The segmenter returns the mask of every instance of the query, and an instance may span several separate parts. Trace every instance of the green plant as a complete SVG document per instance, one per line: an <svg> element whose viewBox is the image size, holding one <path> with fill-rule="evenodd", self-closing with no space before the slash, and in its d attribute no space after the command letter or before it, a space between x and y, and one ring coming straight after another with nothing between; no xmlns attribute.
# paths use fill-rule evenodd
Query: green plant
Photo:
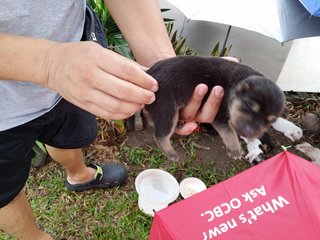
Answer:
<svg viewBox="0 0 320 240"><path fill-rule="evenodd" d="M119 28L112 17L110 13L105 5L103 0L88 0L89 3L96 13L100 19L105 31L108 45L108 47L114 50L115 51L120 51L121 54L128 58L133 59L133 57L132 53L129 48L127 43Z"/></svg>
<svg viewBox="0 0 320 240"><path fill-rule="evenodd" d="M219 41L214 47L210 55L216 57L228 56L231 50L232 46L231 44L229 47L224 47L224 48L220 50L219 47Z"/></svg>
<svg viewBox="0 0 320 240"><path fill-rule="evenodd" d="M148 149L144 149L139 147L135 147L131 148L126 146L122 146L120 153L120 156L125 156L125 158L135 165L145 168L149 167L153 168L157 168L162 164L167 161L167 160L164 154L158 149L151 149L153 148Z"/></svg>
<svg viewBox="0 0 320 240"><path fill-rule="evenodd" d="M197 50L188 47L186 43L187 39L183 36L178 36L178 29L173 32L174 22L175 21L170 21L166 23L166 27L168 34L170 37L172 45L175 51L176 55L196 55L198 54ZM220 50L220 44L218 41L214 47L211 52L210 55L214 57L217 57L228 56L231 50L232 46L233 45L230 45Z"/></svg>
<svg viewBox="0 0 320 240"><path fill-rule="evenodd" d="M120 53L129 58L134 59L132 52L129 48L127 43L119 28L113 19L110 13L105 5L103 0L88 0L89 3L95 11L99 17L105 29L106 37L109 47L116 51L120 49ZM168 34L170 37L172 45L175 51L176 55L197 55L197 50L189 48L186 44L186 37L182 36L178 36L178 29L173 32L174 20L169 18L164 18L164 20ZM227 56L231 49L231 45L227 48L225 48L220 51L219 48L219 43L217 43L211 53L212 56ZM171 9L161 9L161 12L165 12Z"/></svg>
<svg viewBox="0 0 320 240"><path fill-rule="evenodd" d="M199 135L195 134L191 134L186 138L180 138L176 140L181 146L184 150L186 155L190 160L191 161L195 159L196 157L197 150L196 145L197 145L196 143L197 139L198 141Z"/></svg>
<svg viewBox="0 0 320 240"><path fill-rule="evenodd" d="M172 45L175 51L176 55L197 55L197 51L194 49L189 48L186 44L186 37L177 37L178 30L177 30L172 33L174 22L172 21L166 23L166 27L168 34L170 37Z"/></svg>
<svg viewBox="0 0 320 240"><path fill-rule="evenodd" d="M106 35L106 39L110 49L112 49L115 51L119 52L126 57L131 59L135 59L130 49L129 48L127 43L119 28L112 17L109 11L105 5L103 0L88 0L89 3L92 7L100 19L105 31ZM172 21L174 20L168 18L164 18L164 22ZM167 11L171 9L161 9L162 13Z"/></svg>
<svg viewBox="0 0 320 240"><path fill-rule="evenodd" d="M48 154L44 144L37 140L36 141L32 149L35 155L32 160L31 163L33 167L40 167L44 165Z"/></svg>

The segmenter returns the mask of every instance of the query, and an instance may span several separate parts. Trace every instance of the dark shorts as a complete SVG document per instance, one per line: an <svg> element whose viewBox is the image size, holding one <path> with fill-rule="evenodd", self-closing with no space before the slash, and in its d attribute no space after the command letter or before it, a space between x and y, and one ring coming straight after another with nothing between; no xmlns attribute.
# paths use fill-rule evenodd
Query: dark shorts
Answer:
<svg viewBox="0 0 320 240"><path fill-rule="evenodd" d="M32 148L37 140L54 147L66 149L81 148L87 146L95 140L97 133L97 125L95 116L77 107L62 99L51 111L29 122L14 128L0 132L0 208L6 205L14 199L24 186L27 180L29 173L32 159L34 155Z"/></svg>

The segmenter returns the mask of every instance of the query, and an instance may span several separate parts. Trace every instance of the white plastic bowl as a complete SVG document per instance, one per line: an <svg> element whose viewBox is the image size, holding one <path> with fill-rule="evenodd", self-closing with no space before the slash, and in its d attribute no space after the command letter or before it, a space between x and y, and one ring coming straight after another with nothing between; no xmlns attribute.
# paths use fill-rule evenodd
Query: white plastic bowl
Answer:
<svg viewBox="0 0 320 240"><path fill-rule="evenodd" d="M147 169L142 172L136 177L135 182L135 188L139 195L138 202L139 208L145 213L154 216L154 212L162 209L168 206L169 204L177 199L179 195L179 184L175 178L169 173L165 171L158 169Z"/></svg>
<svg viewBox="0 0 320 240"><path fill-rule="evenodd" d="M185 199L206 189L207 189L206 185L199 179L198 178L190 177L185 179L180 183L180 192L183 198L185 198Z"/></svg>

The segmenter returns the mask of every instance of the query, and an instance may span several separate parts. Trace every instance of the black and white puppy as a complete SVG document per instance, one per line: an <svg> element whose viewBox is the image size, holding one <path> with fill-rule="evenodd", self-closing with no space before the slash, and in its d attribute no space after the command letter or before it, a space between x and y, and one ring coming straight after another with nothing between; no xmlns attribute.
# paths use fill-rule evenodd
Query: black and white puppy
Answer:
<svg viewBox="0 0 320 240"><path fill-rule="evenodd" d="M258 139L249 139L244 137L240 137L246 142L247 146L248 154L246 155L246 159L248 159L251 165L255 165L263 161L264 159L264 153L269 153L272 149L273 147L269 134L266 133L262 138ZM295 142L299 140L303 137L303 130L299 127L297 126L293 123L286 119L279 117L276 121L271 124L271 127L277 131L282 133L289 139L293 142Z"/></svg>
<svg viewBox="0 0 320 240"><path fill-rule="evenodd" d="M185 106L191 98L195 87L200 83L206 84L209 88L208 94L205 97L203 102L207 99L209 94L214 86L219 85L224 88L225 94L219 111L213 123L212 124L222 139L226 147L229 156L236 159L241 157L242 151L238 136L242 136L251 139L260 137L267 129L280 116L284 109L284 102L285 98L283 93L277 85L255 70L248 66L239 63L226 60L222 58L193 56L180 56L171 58L161 61L148 70L147 73L154 77L159 83L159 89L156 95L156 101L150 105L146 105L147 118L152 120L154 127L154 138L157 144L170 160L177 161L178 156L171 144L170 139L176 128L179 118L179 110Z"/></svg>

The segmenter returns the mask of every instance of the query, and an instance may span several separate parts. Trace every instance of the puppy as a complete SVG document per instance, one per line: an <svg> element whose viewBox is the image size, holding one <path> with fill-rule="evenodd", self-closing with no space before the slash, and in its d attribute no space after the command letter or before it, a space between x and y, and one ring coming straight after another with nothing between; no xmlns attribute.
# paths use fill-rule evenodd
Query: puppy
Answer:
<svg viewBox="0 0 320 240"><path fill-rule="evenodd" d="M296 149L302 152L308 157L312 160L312 162L319 166L320 166L320 149L314 147L310 144L306 142L304 142L304 143L296 145Z"/></svg>
<svg viewBox="0 0 320 240"><path fill-rule="evenodd" d="M238 135L248 138L258 138L264 133L271 123L277 120L284 109L284 95L278 86L258 72L248 66L221 58L193 56L179 56L160 61L146 72L154 77L159 83L159 89L157 93L155 102L150 105L146 105L144 113L153 123L154 129L154 139L158 146L166 155L170 160L177 161L178 157L170 142L171 136L173 135L179 119L179 110L185 106L189 101L193 93L195 87L200 83L206 84L209 88L208 94L204 98L204 103L215 84L224 87L225 94L215 120L211 123L222 139L226 147L229 156L236 159L241 157L242 151L241 146L239 142Z"/></svg>

